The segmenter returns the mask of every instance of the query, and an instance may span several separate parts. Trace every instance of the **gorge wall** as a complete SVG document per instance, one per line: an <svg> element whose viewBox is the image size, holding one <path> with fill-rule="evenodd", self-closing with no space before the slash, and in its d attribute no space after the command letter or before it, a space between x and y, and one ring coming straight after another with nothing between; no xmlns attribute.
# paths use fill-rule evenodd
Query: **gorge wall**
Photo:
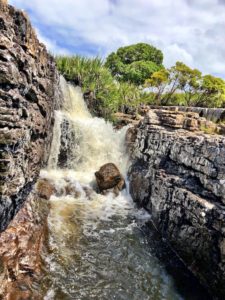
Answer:
<svg viewBox="0 0 225 300"><path fill-rule="evenodd" d="M130 191L133 198L139 205L146 208L151 213L153 223L161 234L169 243L189 268L211 292L221 300L225 294L225 136L204 134L200 129L200 123L204 120L196 113L169 111L156 109L149 111L143 121L139 125L128 130L127 135L127 142L133 158L133 163L129 170L130 186Z"/></svg>
<svg viewBox="0 0 225 300"><path fill-rule="evenodd" d="M39 174L40 168L44 166L47 160L52 137L52 128L54 121L54 110L60 106L61 92L59 86L59 76L56 70L54 59L48 53L44 45L39 42L26 14L8 5L6 0L0 0L0 231L4 230L26 199Z"/></svg>

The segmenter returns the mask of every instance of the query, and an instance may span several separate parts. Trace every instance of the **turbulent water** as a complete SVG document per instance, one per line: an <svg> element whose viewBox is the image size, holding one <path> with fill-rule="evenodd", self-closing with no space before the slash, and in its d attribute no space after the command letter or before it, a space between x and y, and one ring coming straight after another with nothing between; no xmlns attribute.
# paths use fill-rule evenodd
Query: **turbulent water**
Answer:
<svg viewBox="0 0 225 300"><path fill-rule="evenodd" d="M157 300L162 299L203 299L201 289L183 268L181 264L174 258L174 254L159 240L156 234L145 225L149 220L149 215L145 211L137 209L130 198L128 191L123 191L117 198L110 194L106 196L100 195L94 192L95 185L94 174L103 163L114 162L125 176L128 168L129 162L124 145L126 128L115 132L112 125L99 118L93 118L88 111L80 90L66 83L62 77L61 82L64 94L65 102L63 110L56 112L56 120L54 130L54 135L48 169L42 171L41 176L46 178L54 184L57 193L50 198L51 208L48 221L49 227L49 235L48 248L44 258L48 270L42 284L42 289L45 294L44 300L57 299L80 299L84 300L95 299L114 299L118 300L153 299ZM169 270L172 264L177 275L172 274ZM64 189L68 192L62 196Z"/></svg>

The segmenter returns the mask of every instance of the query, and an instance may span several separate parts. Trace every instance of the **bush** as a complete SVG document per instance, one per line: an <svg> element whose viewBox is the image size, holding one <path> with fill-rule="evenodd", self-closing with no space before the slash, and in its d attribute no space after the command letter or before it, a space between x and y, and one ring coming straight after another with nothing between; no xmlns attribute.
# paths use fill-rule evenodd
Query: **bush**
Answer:
<svg viewBox="0 0 225 300"><path fill-rule="evenodd" d="M109 70L104 65L102 60L98 57L94 58L87 58L79 56L56 56L56 61L58 69L63 76L68 80L71 81L77 85L81 86L83 92L91 91L93 94L95 99L97 99L97 105L101 111L101 115L107 119L111 118L112 113L119 111L123 111L124 105L129 105L133 106L137 105L138 100L140 97L140 91L135 85L127 83L120 83L116 81Z"/></svg>

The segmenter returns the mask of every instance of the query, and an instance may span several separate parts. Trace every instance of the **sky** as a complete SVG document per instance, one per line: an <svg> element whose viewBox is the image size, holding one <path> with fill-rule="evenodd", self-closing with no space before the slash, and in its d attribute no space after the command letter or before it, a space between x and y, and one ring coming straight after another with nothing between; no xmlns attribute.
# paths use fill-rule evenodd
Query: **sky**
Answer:
<svg viewBox="0 0 225 300"><path fill-rule="evenodd" d="M225 79L225 0L9 0L9 3L16 7L24 10L28 13L40 39L53 54L78 54L90 56L106 56L120 47L140 42L150 43L164 52L164 66L169 67L174 65L176 61L182 61L193 68L197 68L205 74L212 74Z"/></svg>

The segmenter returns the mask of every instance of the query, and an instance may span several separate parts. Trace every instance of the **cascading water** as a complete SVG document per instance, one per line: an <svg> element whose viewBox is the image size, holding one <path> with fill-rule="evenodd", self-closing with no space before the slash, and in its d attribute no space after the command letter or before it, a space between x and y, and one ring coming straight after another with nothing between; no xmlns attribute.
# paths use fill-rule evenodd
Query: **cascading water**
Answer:
<svg viewBox="0 0 225 300"><path fill-rule="evenodd" d="M119 131L114 131L113 126L102 119L92 117L88 111L83 99L81 90L67 83L62 77L61 84L64 95L64 107L62 111L56 111L55 118L54 136L49 161L48 169L42 171L41 177L48 179L55 186L55 194L50 198L51 208L48 221L49 229L48 251L45 257L45 262L50 270L44 278L42 288L45 293L44 300L57 299L80 299L84 300L95 299L125 299L130 300L141 299L145 300L152 299L183 299L182 292L178 291L173 278L168 273L165 266L157 257L161 243L158 239L155 244L145 233L145 223L150 217L145 211L136 209L127 191L123 191L116 197L111 194L105 196L97 194L94 190L95 183L94 174L103 164L110 162L115 163L125 177L129 163L124 146L126 127ZM186 290L185 293L191 295L193 299L200 299L197 292L193 293ZM167 249L162 257L166 257L172 253ZM148 232L148 236L154 236ZM67 190L66 194L61 192Z"/></svg>

